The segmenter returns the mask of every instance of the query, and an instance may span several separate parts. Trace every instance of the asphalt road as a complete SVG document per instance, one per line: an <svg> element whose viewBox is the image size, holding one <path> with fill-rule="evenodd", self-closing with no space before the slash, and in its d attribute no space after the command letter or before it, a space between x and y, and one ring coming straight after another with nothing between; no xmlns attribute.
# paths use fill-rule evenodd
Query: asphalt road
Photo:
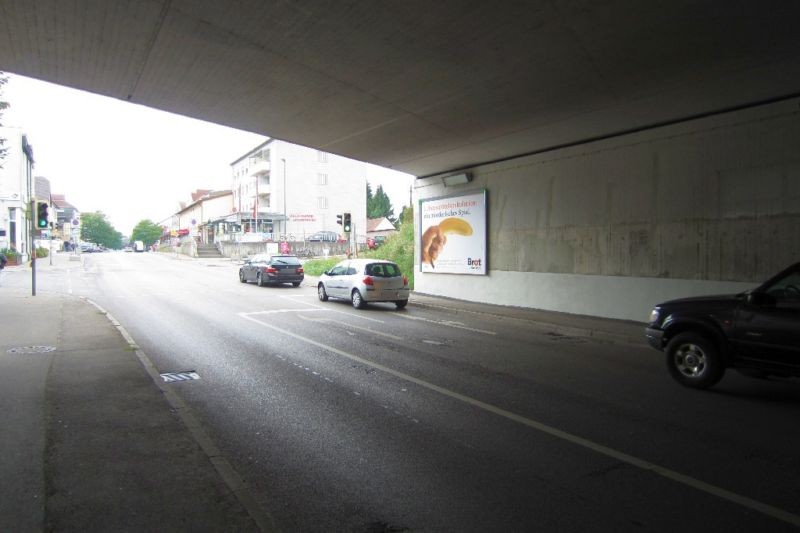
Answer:
<svg viewBox="0 0 800 533"><path fill-rule="evenodd" d="M195 261L157 254L110 253L87 256L82 267L77 263L39 272L38 289L89 297L110 311L123 325L162 373L195 370L202 379L173 384L231 463L252 488L259 502L285 531L701 531L790 531L800 526L800 389L795 381L758 381L732 374L710 392L683 389L668 378L659 354L645 347L548 334L522 320L477 313L457 313L457 302L447 302L453 309L376 304L359 312L344 302L320 302L312 285L261 288L237 281L237 265L219 261Z"/></svg>

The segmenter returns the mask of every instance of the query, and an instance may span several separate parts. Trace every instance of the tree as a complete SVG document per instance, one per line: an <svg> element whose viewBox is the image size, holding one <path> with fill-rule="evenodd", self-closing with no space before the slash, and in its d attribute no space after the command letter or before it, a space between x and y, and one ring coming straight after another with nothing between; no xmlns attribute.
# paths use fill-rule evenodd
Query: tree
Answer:
<svg viewBox="0 0 800 533"><path fill-rule="evenodd" d="M133 229L131 237L131 241L142 241L147 247L159 241L162 235L163 231L161 227L154 223L149 219L143 219Z"/></svg>
<svg viewBox="0 0 800 533"><path fill-rule="evenodd" d="M0 168L2 168L2 164L7 154L8 149L5 145L6 139L0 137ZM2 87L7 83L8 79L4 72L0 71L0 97L2 97ZM11 104L0 99L0 119L2 119L2 114L4 110L8 108ZM2 126L2 121L0 121L0 126Z"/></svg>
<svg viewBox="0 0 800 533"><path fill-rule="evenodd" d="M89 242L112 249L120 249L122 246L122 236L120 232L116 231L112 225L107 221L105 215L101 212L85 213L81 215L81 240Z"/></svg>
<svg viewBox="0 0 800 533"><path fill-rule="evenodd" d="M367 187L367 218L379 218L386 217L394 224L396 220L394 214L394 209L388 196L384 191L382 185L379 185L373 196L371 193L371 188L368 182Z"/></svg>

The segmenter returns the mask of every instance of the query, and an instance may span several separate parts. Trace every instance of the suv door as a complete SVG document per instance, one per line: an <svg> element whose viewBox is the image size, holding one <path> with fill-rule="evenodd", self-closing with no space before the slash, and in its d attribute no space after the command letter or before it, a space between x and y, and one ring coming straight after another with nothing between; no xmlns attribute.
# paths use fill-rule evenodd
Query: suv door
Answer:
<svg viewBox="0 0 800 533"><path fill-rule="evenodd" d="M779 277L768 282L754 292L754 296L745 300L738 313L734 335L734 339L738 346L738 351L743 357L785 365L800 366L800 267L784 273Z"/></svg>

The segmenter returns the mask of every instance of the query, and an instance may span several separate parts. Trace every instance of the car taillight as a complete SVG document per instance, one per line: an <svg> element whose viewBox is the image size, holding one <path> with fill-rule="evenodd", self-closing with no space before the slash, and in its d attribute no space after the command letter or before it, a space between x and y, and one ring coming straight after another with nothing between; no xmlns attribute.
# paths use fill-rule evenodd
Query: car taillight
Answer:
<svg viewBox="0 0 800 533"><path fill-rule="evenodd" d="M407 286L408 284L408 280L407 276L403 275L403 282L404 286Z"/></svg>
<svg viewBox="0 0 800 533"><path fill-rule="evenodd" d="M368 276L366 276L362 281L364 285L371 286L375 285L374 284L372 277Z"/></svg>
<svg viewBox="0 0 800 533"><path fill-rule="evenodd" d="M303 267L298 267L296 271L298 274L303 273L304 273L304 271Z"/></svg>
<svg viewBox="0 0 800 533"><path fill-rule="evenodd" d="M267 267L265 270L265 272L273 274L279 272L273 267Z"/></svg>

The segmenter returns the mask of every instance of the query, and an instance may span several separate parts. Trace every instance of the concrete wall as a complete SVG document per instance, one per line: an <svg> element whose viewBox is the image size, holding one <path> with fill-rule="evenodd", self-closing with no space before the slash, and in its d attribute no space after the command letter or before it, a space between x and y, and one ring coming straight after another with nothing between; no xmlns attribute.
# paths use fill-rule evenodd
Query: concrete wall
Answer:
<svg viewBox="0 0 800 533"><path fill-rule="evenodd" d="M421 292L520 306L644 321L652 304L674 297L747 289L800 258L800 109L794 100L706 118L472 169L474 182L460 187L443 187L437 177L417 181L414 192L416 200L484 188L488 189L489 275L482 277L416 273L415 288Z"/></svg>

